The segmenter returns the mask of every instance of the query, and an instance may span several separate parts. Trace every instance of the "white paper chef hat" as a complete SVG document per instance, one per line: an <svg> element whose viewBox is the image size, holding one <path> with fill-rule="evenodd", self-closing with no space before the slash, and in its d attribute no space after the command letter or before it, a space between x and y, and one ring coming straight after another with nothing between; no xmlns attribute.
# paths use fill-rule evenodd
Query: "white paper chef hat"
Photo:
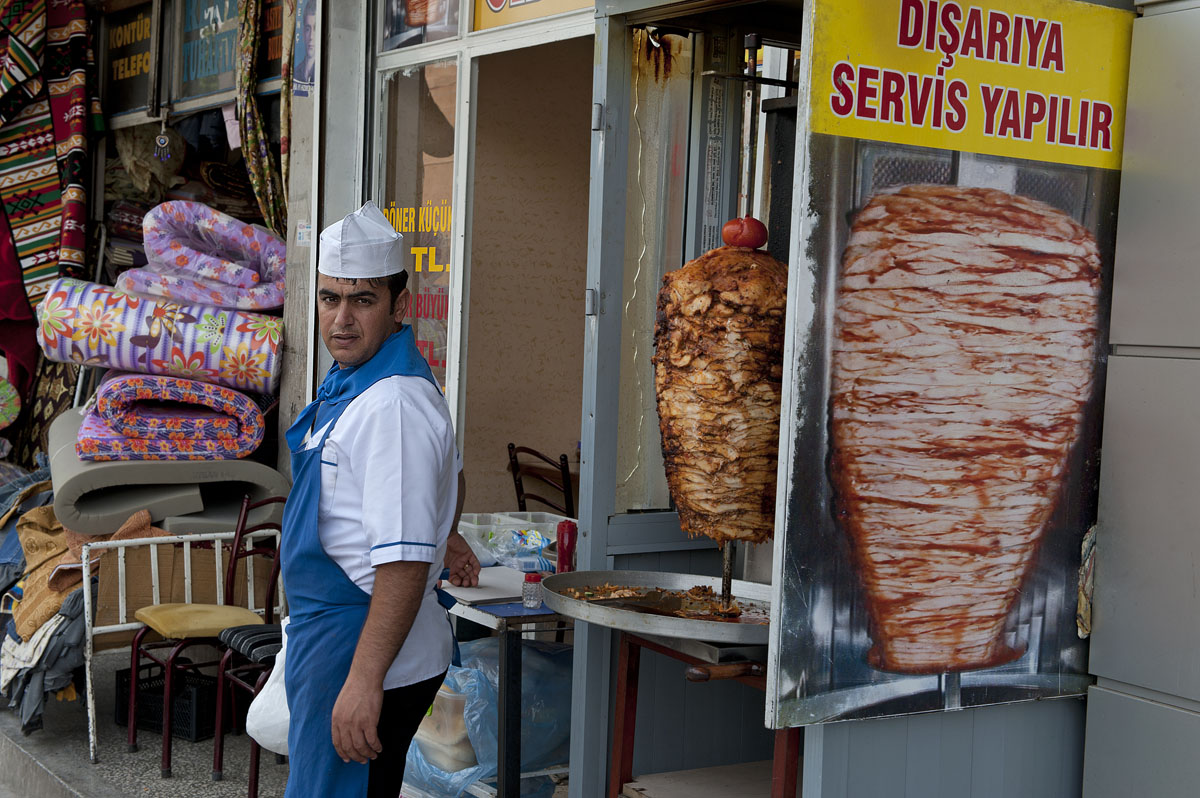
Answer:
<svg viewBox="0 0 1200 798"><path fill-rule="evenodd" d="M359 209L324 230L320 233L318 271L326 276L349 279L378 278L401 272L405 267L403 252L403 237L394 228L373 201L368 201Z"/></svg>

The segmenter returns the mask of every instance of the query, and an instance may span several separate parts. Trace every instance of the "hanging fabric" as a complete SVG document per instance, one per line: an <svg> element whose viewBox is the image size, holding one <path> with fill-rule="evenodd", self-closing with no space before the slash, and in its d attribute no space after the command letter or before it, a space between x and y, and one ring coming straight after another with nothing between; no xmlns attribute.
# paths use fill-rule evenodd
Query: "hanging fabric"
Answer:
<svg viewBox="0 0 1200 798"><path fill-rule="evenodd" d="M44 41L45 10L43 4L4 0L0 4L0 58L0 127L5 124L39 93L42 87L40 64Z"/></svg>
<svg viewBox="0 0 1200 798"><path fill-rule="evenodd" d="M53 124L48 100L44 98L29 103L0 129L0 193L29 301L35 305L45 293L47 288L58 276L58 252L63 211Z"/></svg>
<svg viewBox="0 0 1200 798"><path fill-rule="evenodd" d="M80 368L77 364L57 363L44 359L40 361L31 400L22 408L22 414L17 423L17 431L13 441L14 453L12 460L19 465L28 468L37 468L37 453L47 451L47 434L52 421L72 406Z"/></svg>
<svg viewBox="0 0 1200 798"><path fill-rule="evenodd" d="M0 355L7 360L7 379L16 389L22 400L28 398L32 387L39 356L36 338L36 319L25 293L21 270L7 222L7 216L0 207Z"/></svg>
<svg viewBox="0 0 1200 798"><path fill-rule="evenodd" d="M84 0L59 0L53 4L0 0L0 195L27 296L35 304L60 272L74 277L83 274L86 221L87 134L89 123L99 119L88 77L92 62Z"/></svg>
<svg viewBox="0 0 1200 798"><path fill-rule="evenodd" d="M281 192L285 208L288 200L290 173L290 139L292 58L295 36L296 14L296 0L283 0L280 111L281 137Z"/></svg>
<svg viewBox="0 0 1200 798"><path fill-rule="evenodd" d="M47 11L47 38L44 57L44 71L55 139L62 195L61 208L61 235L58 251L58 275L86 279L85 255L87 211L85 186L88 179L88 135L102 129L103 121L95 94L94 65L85 6L82 0L49 3Z"/></svg>
<svg viewBox="0 0 1200 798"><path fill-rule="evenodd" d="M272 161L269 144L259 112L255 91L257 83L257 55L261 37L259 23L262 0L243 0L239 4L239 18L238 37L239 47L236 82L237 88L237 108L241 134L243 155L259 208L267 227L280 236L286 236L286 210L280 187L279 176Z"/></svg>

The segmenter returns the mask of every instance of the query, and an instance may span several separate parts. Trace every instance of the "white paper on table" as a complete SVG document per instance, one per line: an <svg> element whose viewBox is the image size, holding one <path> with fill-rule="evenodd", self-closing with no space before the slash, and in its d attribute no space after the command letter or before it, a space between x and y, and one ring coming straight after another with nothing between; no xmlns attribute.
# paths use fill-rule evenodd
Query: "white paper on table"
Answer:
<svg viewBox="0 0 1200 798"><path fill-rule="evenodd" d="M501 603L521 600L525 573L505 566L493 566L480 569L479 584L475 587L457 587L445 580L441 588L463 604L476 604Z"/></svg>

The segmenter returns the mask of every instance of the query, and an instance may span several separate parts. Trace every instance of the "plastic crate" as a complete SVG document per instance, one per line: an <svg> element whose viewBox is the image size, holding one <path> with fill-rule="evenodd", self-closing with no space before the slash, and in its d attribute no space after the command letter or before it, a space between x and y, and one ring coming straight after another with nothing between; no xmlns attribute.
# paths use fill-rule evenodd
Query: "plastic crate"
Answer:
<svg viewBox="0 0 1200 798"><path fill-rule="evenodd" d="M212 738L215 731L217 684L217 677L191 671L177 672L175 678L172 717L172 737L195 742ZM162 733L163 697L165 678L161 668L149 675L141 677L138 683L138 730ZM127 726L130 676L130 668L115 671L116 688L115 721L120 726Z"/></svg>
<svg viewBox="0 0 1200 798"><path fill-rule="evenodd" d="M554 539L558 523L563 520L567 520L566 516L543 512L505 512L495 514L498 519L500 529L507 529L511 528L533 530L543 533L550 539Z"/></svg>
<svg viewBox="0 0 1200 798"><path fill-rule="evenodd" d="M463 513L458 524L458 531L465 536L472 534L485 541L488 539L489 533L493 533L499 530L504 518L500 513Z"/></svg>

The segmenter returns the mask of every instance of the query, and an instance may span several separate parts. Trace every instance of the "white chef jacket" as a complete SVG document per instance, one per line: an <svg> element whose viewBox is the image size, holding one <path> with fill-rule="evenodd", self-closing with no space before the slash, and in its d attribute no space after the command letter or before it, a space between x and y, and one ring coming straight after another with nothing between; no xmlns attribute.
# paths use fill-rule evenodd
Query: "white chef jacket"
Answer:
<svg viewBox="0 0 1200 798"><path fill-rule="evenodd" d="M447 668L451 657L451 631L445 610L438 604L433 590L441 569L457 499L457 481L461 465L445 398L427 379L411 376L395 376L379 381L350 402L327 439L321 453L321 489L318 525L320 540L327 555L365 592L372 593L376 565L397 561L415 561L431 563L423 600L406 640L384 678L383 689L405 686L439 675Z"/></svg>

